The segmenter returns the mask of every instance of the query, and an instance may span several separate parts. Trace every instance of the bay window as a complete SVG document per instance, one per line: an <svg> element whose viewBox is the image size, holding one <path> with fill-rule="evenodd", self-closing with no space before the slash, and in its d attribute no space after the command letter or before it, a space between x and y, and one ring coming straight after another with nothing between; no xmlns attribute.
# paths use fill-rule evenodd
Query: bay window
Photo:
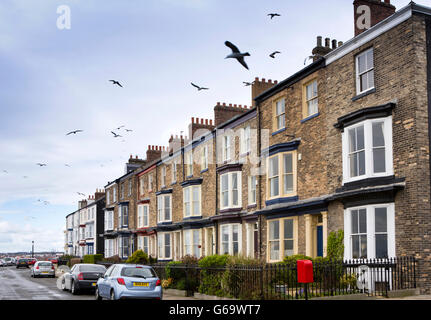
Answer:
<svg viewBox="0 0 431 320"><path fill-rule="evenodd" d="M373 205L351 208L345 210L344 218L345 240L344 238L345 254L345 259L367 259L395 257L395 226L394 203L389 204Z"/></svg>
<svg viewBox="0 0 431 320"><path fill-rule="evenodd" d="M384 118L366 120L356 124L346 127L342 135L343 153L343 183L345 183L367 178L392 175L393 174L392 137L392 116Z"/></svg>
<svg viewBox="0 0 431 320"><path fill-rule="evenodd" d="M268 173L267 177L268 193L268 198L271 199L283 196L292 196L296 195L296 151L292 151L290 152L280 153L270 157L268 161Z"/></svg>
<svg viewBox="0 0 431 320"><path fill-rule="evenodd" d="M171 206L171 195L169 194L162 194L157 197L157 202L158 218L158 222L170 222L172 221Z"/></svg>
<svg viewBox="0 0 431 320"><path fill-rule="evenodd" d="M197 216L201 216L201 186L199 185L193 185L195 186L190 186L183 189L183 194L184 204L183 208L184 212L184 217Z"/></svg>
<svg viewBox="0 0 431 320"><path fill-rule="evenodd" d="M171 245L171 233L159 233L157 239L158 237L158 259L163 260L171 259L172 258Z"/></svg>
<svg viewBox="0 0 431 320"><path fill-rule="evenodd" d="M222 254L237 255L241 253L241 224L224 224L226 225L221 225L220 230L220 253Z"/></svg>
<svg viewBox="0 0 431 320"><path fill-rule="evenodd" d="M242 200L241 193L242 187L241 178L242 174L241 170L236 172L231 172L220 175L220 203L221 209L232 208L237 208L241 207Z"/></svg>
<svg viewBox="0 0 431 320"><path fill-rule="evenodd" d="M294 255L297 251L297 217L293 218L284 218L275 220L271 220L267 222L268 248L268 261L271 262L282 261L284 257Z"/></svg>

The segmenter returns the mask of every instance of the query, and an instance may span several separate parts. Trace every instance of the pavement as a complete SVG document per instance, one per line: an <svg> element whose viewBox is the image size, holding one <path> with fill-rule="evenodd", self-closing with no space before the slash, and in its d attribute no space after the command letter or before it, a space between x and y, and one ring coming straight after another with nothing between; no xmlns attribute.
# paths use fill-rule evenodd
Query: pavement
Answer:
<svg viewBox="0 0 431 320"><path fill-rule="evenodd" d="M5 300L94 300L95 298L93 293L89 292L82 292L77 295L73 295L67 291L62 291L60 286L61 284L61 273L57 272L56 274L59 278L32 278L30 275L30 268L23 268L17 269L13 266L9 266L7 267L0 267L0 301ZM163 300L198 300L192 297L189 298L165 294L164 293Z"/></svg>

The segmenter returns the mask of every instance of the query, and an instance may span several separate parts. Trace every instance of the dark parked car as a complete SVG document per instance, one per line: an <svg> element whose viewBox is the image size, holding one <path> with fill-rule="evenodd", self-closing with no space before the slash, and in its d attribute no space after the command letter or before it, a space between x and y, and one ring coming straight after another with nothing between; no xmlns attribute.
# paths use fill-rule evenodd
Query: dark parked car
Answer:
<svg viewBox="0 0 431 320"><path fill-rule="evenodd" d="M25 258L21 258L17 261L16 268L17 268L26 267L24 268L29 268L29 259Z"/></svg>
<svg viewBox="0 0 431 320"><path fill-rule="evenodd" d="M96 284L98 279L103 276L106 271L106 267L102 265L92 264L75 264L70 271L64 274L61 286L63 290L69 290L72 294L76 294L82 290L96 290Z"/></svg>

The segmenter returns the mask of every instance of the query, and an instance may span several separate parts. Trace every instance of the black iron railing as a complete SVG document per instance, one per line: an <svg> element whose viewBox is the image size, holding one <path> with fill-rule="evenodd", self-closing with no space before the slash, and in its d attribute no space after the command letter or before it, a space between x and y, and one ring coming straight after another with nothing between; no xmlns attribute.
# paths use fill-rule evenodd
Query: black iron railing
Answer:
<svg viewBox="0 0 431 320"><path fill-rule="evenodd" d="M277 300L300 299L309 298L363 293L368 295L387 296L389 291L416 288L416 261L411 256L385 259L363 259L343 261L314 261L313 266L314 282L306 286L297 282L297 271L296 264L281 264L239 265L219 267L200 267L196 265L187 265L179 264L169 265L160 263L151 265L166 286L172 288L186 290L188 295L198 292L206 294L241 299L256 299Z"/></svg>

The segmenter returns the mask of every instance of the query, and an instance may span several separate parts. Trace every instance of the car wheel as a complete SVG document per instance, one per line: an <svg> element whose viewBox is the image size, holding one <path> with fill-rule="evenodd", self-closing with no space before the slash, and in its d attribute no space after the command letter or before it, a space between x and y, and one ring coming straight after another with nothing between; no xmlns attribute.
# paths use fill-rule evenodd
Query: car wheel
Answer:
<svg viewBox="0 0 431 320"><path fill-rule="evenodd" d="M103 300L102 299L102 297L100 296L98 287L96 287L95 294L95 299L99 301Z"/></svg>
<svg viewBox="0 0 431 320"><path fill-rule="evenodd" d="M73 295L77 295L78 294L78 290L76 288L74 281L72 281L71 284L71 292Z"/></svg>
<svg viewBox="0 0 431 320"><path fill-rule="evenodd" d="M115 293L113 289L112 291L111 289L110 300L115 300Z"/></svg>

